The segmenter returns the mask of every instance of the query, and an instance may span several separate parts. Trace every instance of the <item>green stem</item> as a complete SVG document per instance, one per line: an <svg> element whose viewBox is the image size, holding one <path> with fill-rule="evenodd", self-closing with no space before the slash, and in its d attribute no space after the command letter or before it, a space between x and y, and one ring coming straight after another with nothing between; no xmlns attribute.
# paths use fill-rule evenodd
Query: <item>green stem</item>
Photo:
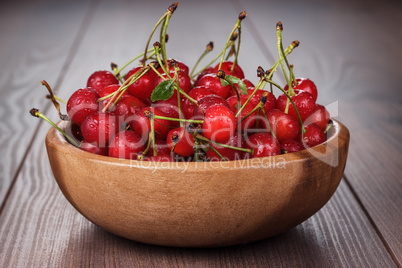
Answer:
<svg viewBox="0 0 402 268"><path fill-rule="evenodd" d="M245 148L231 146L229 145L216 142L205 137L200 135L201 134L196 134L195 137L200 140L211 143L227 148L236 150L251 153L251 154L253 153L253 149L249 149Z"/></svg>
<svg viewBox="0 0 402 268"><path fill-rule="evenodd" d="M165 63L165 67L169 73L169 65L167 61L166 46L166 33L169 22L172 14L170 13L169 13L166 18L164 23L163 28L162 40L160 40L162 51L162 58Z"/></svg>
<svg viewBox="0 0 402 268"><path fill-rule="evenodd" d="M214 43L210 42L207 46L206 50L204 51L197 61L192 69L192 70L189 76L192 77L193 77L193 74L195 70L198 66L198 65L201 61L212 49L212 44Z"/></svg>
<svg viewBox="0 0 402 268"><path fill-rule="evenodd" d="M144 55L142 65L143 63L143 67L145 67L147 58L147 53L150 42L154 33L157 28L166 17L169 12L166 12L159 20L154 27L149 37L146 45L145 50L143 54Z"/></svg>
<svg viewBox="0 0 402 268"><path fill-rule="evenodd" d="M157 119L173 121L180 122L185 122L199 124L201 124L205 121L203 120L184 119L174 118L169 117L154 115L154 118Z"/></svg>
<svg viewBox="0 0 402 268"><path fill-rule="evenodd" d="M240 19L237 19L236 23L231 32L225 44L224 48L222 52L221 58L218 69L219 70L221 69L224 59L225 54L227 49L229 46L233 33L239 28L241 21Z"/></svg>
<svg viewBox="0 0 402 268"><path fill-rule="evenodd" d="M269 128L271 135L276 139L277 139L275 133L273 131L267 116L266 113L264 109L261 109L263 113Z"/></svg>
<svg viewBox="0 0 402 268"><path fill-rule="evenodd" d="M139 58L144 55L144 52L139 55L135 57L129 61L119 69L114 71L114 75L116 76L120 74L120 72L126 68L126 67ZM147 50L148 53L154 51L154 48L150 48L152 49Z"/></svg>
<svg viewBox="0 0 402 268"><path fill-rule="evenodd" d="M216 149L207 142L203 141L203 145L207 146L207 147L213 151L220 157L222 161L227 161Z"/></svg>

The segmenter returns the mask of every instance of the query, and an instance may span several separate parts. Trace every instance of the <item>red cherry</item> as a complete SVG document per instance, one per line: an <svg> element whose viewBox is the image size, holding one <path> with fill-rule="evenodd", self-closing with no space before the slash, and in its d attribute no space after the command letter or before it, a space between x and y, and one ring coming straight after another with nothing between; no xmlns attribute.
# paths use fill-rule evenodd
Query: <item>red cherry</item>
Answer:
<svg viewBox="0 0 402 268"><path fill-rule="evenodd" d="M330 115L328 111L327 111L325 107L319 104L316 104L314 112L306 119L304 123L307 124L311 124L313 123L320 127L324 132L330 119Z"/></svg>
<svg viewBox="0 0 402 268"><path fill-rule="evenodd" d="M109 85L100 90L99 94L101 98L102 98L111 94L117 91L120 87L120 85L118 84L112 84L114 85ZM107 104L111 99L112 98L109 98L103 101L103 105L106 106ZM123 96L131 96L127 90L123 93L122 97ZM114 98L113 97L113 102L119 97L121 93L117 93L119 94L116 94ZM120 101L121 97L119 100Z"/></svg>
<svg viewBox="0 0 402 268"><path fill-rule="evenodd" d="M276 107L276 98L273 93L269 93L267 96L267 99L265 104L264 105L264 109L267 114L268 112ZM259 89L258 89L251 99L250 102L254 102L253 103L255 107L259 102L264 92L266 92L266 91ZM244 96L246 96L246 98L250 98L248 97L253 93L254 89L255 88L249 88L248 90L248 94Z"/></svg>
<svg viewBox="0 0 402 268"><path fill-rule="evenodd" d="M83 121L81 125L81 129L83 137L87 142L92 143L100 147L106 147L113 136L119 131L120 127L119 122L117 117L114 113L110 112L105 112L97 111L87 116Z"/></svg>
<svg viewBox="0 0 402 268"><path fill-rule="evenodd" d="M155 147L157 155L170 155L171 152L167 144L166 140L162 139L155 139ZM148 156L152 156L153 154L153 144L151 141L150 147L146 155Z"/></svg>
<svg viewBox="0 0 402 268"><path fill-rule="evenodd" d="M101 97L98 92L91 88L85 88L83 89L79 89L72 94L69 99L67 103L67 113L71 120L76 124L81 125L82 121L89 115L101 109L97 100Z"/></svg>
<svg viewBox="0 0 402 268"><path fill-rule="evenodd" d="M292 85L293 89L295 90L304 91L309 93L313 96L314 102L315 100L316 102L318 93L317 88L314 82L308 78L296 78L297 84L296 86ZM284 89L287 93L288 91L288 85L285 85Z"/></svg>
<svg viewBox="0 0 402 268"><path fill-rule="evenodd" d="M197 77L196 81L194 83L194 87L199 86L199 80L204 76L207 74L214 73L214 67L211 66L207 68L202 71Z"/></svg>
<svg viewBox="0 0 402 268"><path fill-rule="evenodd" d="M181 61L180 61L176 59L174 59L177 63L181 73L185 73L185 74L189 75L189 67ZM169 71L173 73L174 73L174 67L172 67L171 60L173 59L168 59Z"/></svg>
<svg viewBox="0 0 402 268"><path fill-rule="evenodd" d="M205 112L206 112L209 107L217 105L229 107L229 106L225 99L217 95L208 95L198 100L198 105L194 107L193 118L195 119L202 120L204 117Z"/></svg>
<svg viewBox="0 0 402 268"><path fill-rule="evenodd" d="M118 79L114 76L114 74L109 71L105 70L100 70L91 74L88 79L87 83L87 87L91 87L99 93L105 87L109 85L115 84L119 84L119 83Z"/></svg>
<svg viewBox="0 0 402 268"><path fill-rule="evenodd" d="M139 113L133 119L128 122L132 129L145 140L149 139L148 138L148 134L151 130L150 120L147 116L151 111L154 115L163 116L167 115L161 111L157 108L153 107L146 107L141 109ZM155 138L160 139L164 139L167 135L171 128L171 121L162 119L154 119L154 128Z"/></svg>
<svg viewBox="0 0 402 268"><path fill-rule="evenodd" d="M284 142L285 140L294 139L300 134L301 130L300 122L293 117L277 109L273 109L267 113L268 119L273 132L275 133L276 137L280 143ZM269 132L269 128L265 121L261 121L263 122L263 127Z"/></svg>
<svg viewBox="0 0 402 268"><path fill-rule="evenodd" d="M247 142L246 141L246 146L251 149L253 149L253 154L250 156L253 158L259 157L272 156L277 155L281 153L280 146L279 142L274 138L272 136L270 133L262 132L264 133L256 133L250 136Z"/></svg>
<svg viewBox="0 0 402 268"><path fill-rule="evenodd" d="M257 111L254 112L245 119L242 121L240 120L245 117L255 108L255 104L254 103L250 101L242 110L237 118L237 121L242 123L238 123L237 125L240 130L243 131L249 130L253 128L255 124L257 115ZM238 103L237 96L231 96L226 100L234 114L238 114L237 113L239 109L237 106ZM247 98L243 95L241 96L240 97L240 107L246 102Z"/></svg>
<svg viewBox="0 0 402 268"><path fill-rule="evenodd" d="M313 147L322 143L326 140L326 137L323 130L318 126L314 124L308 124L310 125L306 125L303 127L307 130L306 131L302 136L302 145L307 148L312 147Z"/></svg>
<svg viewBox="0 0 402 268"><path fill-rule="evenodd" d="M166 141L168 146L170 150L173 150L173 152L179 155L186 157L190 156L194 154L194 140L192 134L188 133L185 126L180 128L177 128L172 130L168 133ZM174 145L174 150L173 148Z"/></svg>
<svg viewBox="0 0 402 268"><path fill-rule="evenodd" d="M150 97L155 86L154 83L155 78L156 80L156 75L154 71L150 70L145 74L138 80L128 87L128 89L129 93L142 101L143 101ZM133 76L135 73L139 71L142 67L138 66L139 67L135 67L128 72L126 76L126 80Z"/></svg>
<svg viewBox="0 0 402 268"><path fill-rule="evenodd" d="M232 111L228 107L220 105L213 105L207 109L205 113L204 122L202 125L202 133L205 137L209 139L220 143L224 143L228 141L230 137L234 134L236 127L236 120L235 116Z"/></svg>
<svg viewBox="0 0 402 268"><path fill-rule="evenodd" d="M233 65L233 62L229 61L224 61L220 69L224 71L226 75L231 75L237 77L241 79L245 78L244 73L240 66L236 63L235 67L233 72L231 72L231 69ZM216 74L219 69L219 63L215 66L214 71Z"/></svg>
<svg viewBox="0 0 402 268"><path fill-rule="evenodd" d="M108 156L108 147L100 147L88 142L85 140L83 140L80 145L80 149L81 149L88 152L100 155Z"/></svg>
<svg viewBox="0 0 402 268"><path fill-rule="evenodd" d="M177 100L177 96L174 100L174 98L170 98L167 100L162 100L155 103L152 106L157 108L164 113L166 117L174 118L179 119L179 110ZM171 127L176 128L180 126L180 122L178 121L171 121L170 123Z"/></svg>
<svg viewBox="0 0 402 268"><path fill-rule="evenodd" d="M244 78L245 79L241 79L249 90L250 87L250 89L254 89L255 87L253 83L249 80ZM235 89L234 90L232 86L231 88L230 95L231 96L237 95ZM241 94L241 90L239 89L237 84L235 84L236 87L239 93L240 94Z"/></svg>
<svg viewBox="0 0 402 268"><path fill-rule="evenodd" d="M229 97L231 89L232 89L231 85L222 86L220 79L220 78L217 77L215 73L210 73L212 74L207 74L202 77L199 81L197 85L200 86L204 86L209 88L215 92L215 94L225 99Z"/></svg>
<svg viewBox="0 0 402 268"><path fill-rule="evenodd" d="M143 141L139 135L134 132L130 130L124 130L118 133L112 140L109 147L109 156L112 157L128 159L136 159L138 154L139 153L145 150L145 146Z"/></svg>
<svg viewBox="0 0 402 268"><path fill-rule="evenodd" d="M315 108L315 102L311 94L303 91L299 91L295 93L297 94L291 97L295 104L299 112L300 116L302 120L303 121L309 117L313 112ZM277 108L282 111L285 111L286 107L287 99L287 95L283 94L278 97L276 104L276 108ZM288 114L292 116L297 119L298 119L297 113L296 112L291 102L289 102L289 107Z"/></svg>
<svg viewBox="0 0 402 268"><path fill-rule="evenodd" d="M214 149L219 152L224 159L228 161L233 160L235 160L244 159L245 155L245 152L229 148L219 145L213 144L215 143L210 143L210 144ZM225 144L231 146L240 148L244 148L246 143L244 138L243 135L242 135L237 132L235 132L229 139ZM220 156L213 151L215 150L210 149L206 152L206 154L210 161L218 161L222 160Z"/></svg>
<svg viewBox="0 0 402 268"><path fill-rule="evenodd" d="M291 139L292 140L286 140L282 143L281 144L281 150L285 152L286 153L290 153L299 151L304 149L301 143L295 140Z"/></svg>
<svg viewBox="0 0 402 268"><path fill-rule="evenodd" d="M118 116L124 117L119 121L126 121L127 118L136 114L143 108L147 106L140 100L133 96L129 95L124 96L124 94L120 99L115 108L114 113Z"/></svg>
<svg viewBox="0 0 402 268"><path fill-rule="evenodd" d="M188 93L189 96L195 100L198 101L204 97L216 94L210 88L202 86L199 86L192 88ZM185 118L190 119L192 118L194 113L194 109L196 105L186 98L183 98L183 102L181 103L181 107L183 114Z"/></svg>

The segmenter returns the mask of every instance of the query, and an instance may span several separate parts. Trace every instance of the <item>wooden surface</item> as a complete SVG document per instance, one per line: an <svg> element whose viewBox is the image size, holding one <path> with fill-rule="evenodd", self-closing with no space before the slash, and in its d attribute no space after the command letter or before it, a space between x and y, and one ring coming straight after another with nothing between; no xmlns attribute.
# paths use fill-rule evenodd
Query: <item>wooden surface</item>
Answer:
<svg viewBox="0 0 402 268"><path fill-rule="evenodd" d="M187 249L160 247L142 244L120 238L106 232L89 222L73 209L58 189L50 169L44 145L44 139L49 126L28 114L30 108L35 107L46 113L52 120L57 120L56 114L44 97L46 90L38 82L44 79L58 91L58 95L65 99L75 90L85 85L87 77L95 70L108 69L111 61L121 65L143 50L146 39L154 24L170 3L165 1L63 1L39 1L0 2L0 238L0 267L196 267L402 267L402 182L400 172L402 153L402 100L401 91L402 67L401 32L402 4L398 1L284 1L267 2L262 0L182 1L169 26L168 54L187 63L191 67L210 40L215 42L215 52L221 49L240 11L247 10L248 16L244 22L240 63L250 79L255 81L255 68L260 65L267 68L273 64L276 54L275 24L279 19L284 23L284 44L297 39L302 43L289 58L295 65L296 75L309 77L315 81L319 89L319 102L330 107L332 114L349 128L351 135L349 156L343 180L334 196L324 208L308 220L285 234L252 244L218 249Z"/></svg>

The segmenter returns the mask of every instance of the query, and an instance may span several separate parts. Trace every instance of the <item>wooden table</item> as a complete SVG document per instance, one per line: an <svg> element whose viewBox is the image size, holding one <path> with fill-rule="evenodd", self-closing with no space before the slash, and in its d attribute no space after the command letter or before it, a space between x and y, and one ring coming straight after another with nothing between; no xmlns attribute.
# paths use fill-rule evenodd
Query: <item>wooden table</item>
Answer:
<svg viewBox="0 0 402 268"><path fill-rule="evenodd" d="M350 152L343 180L332 199L314 216L288 232L266 240L250 244L216 249L188 249L153 246L126 240L105 232L82 217L65 199L54 180L45 151L44 139L50 125L28 115L32 107L38 108L57 122L56 112L45 98L46 90L39 82L45 78L64 100L75 90L85 86L87 77L95 70L108 69L111 61L122 65L144 49L146 39L155 23L171 3L164 1L107 1L51 0L0 2L0 206L0 267L178 267L278 267L402 267L402 178L400 170L402 155L402 85L402 51L400 47L402 40L402 3L398 1L381 2L377 1L270 1L256 0L182 1L169 26L168 55L192 66L209 41L215 41L215 49L210 58L220 51L241 10L246 10L248 15L243 24L243 38L239 61L249 79L257 82L256 69L259 65L268 69L277 58L275 25L280 19L284 25L283 37L286 47L292 40L301 40L301 45L288 57L295 66L296 75L313 78L319 89L319 102L331 108L332 115L348 127L351 134ZM277 75L277 81L283 84L284 80Z"/></svg>

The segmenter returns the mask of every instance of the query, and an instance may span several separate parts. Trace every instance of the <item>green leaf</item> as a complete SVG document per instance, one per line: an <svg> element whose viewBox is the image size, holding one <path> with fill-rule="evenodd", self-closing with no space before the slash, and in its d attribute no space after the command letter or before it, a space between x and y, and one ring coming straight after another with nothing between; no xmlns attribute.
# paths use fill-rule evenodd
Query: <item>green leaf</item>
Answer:
<svg viewBox="0 0 402 268"><path fill-rule="evenodd" d="M230 85L229 82L224 79L220 79L222 86L224 87L228 85Z"/></svg>
<svg viewBox="0 0 402 268"><path fill-rule="evenodd" d="M156 86L151 95L151 101L153 102L161 100L166 100L170 98L173 95L174 91L174 82L176 82L172 79L170 79L161 82Z"/></svg>
<svg viewBox="0 0 402 268"><path fill-rule="evenodd" d="M247 93L247 88L244 82L239 78L234 76L228 75L226 75L224 81L227 83L232 85L237 84L239 89L240 89L242 95L246 95ZM223 84L222 80L223 80L222 78L221 80L222 86Z"/></svg>

